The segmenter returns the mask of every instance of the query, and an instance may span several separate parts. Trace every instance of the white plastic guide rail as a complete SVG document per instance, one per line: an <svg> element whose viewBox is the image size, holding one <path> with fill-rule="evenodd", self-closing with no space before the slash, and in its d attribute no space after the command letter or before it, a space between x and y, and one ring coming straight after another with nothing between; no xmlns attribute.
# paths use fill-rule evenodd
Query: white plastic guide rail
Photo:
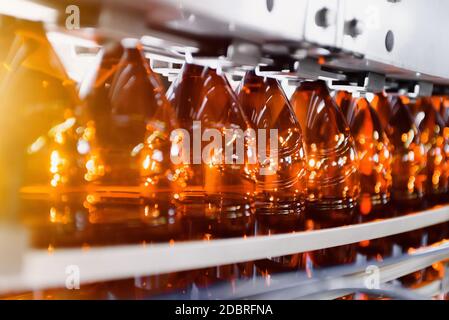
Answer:
<svg viewBox="0 0 449 320"><path fill-rule="evenodd" d="M219 240L182 242L173 244L134 245L95 247L88 249L57 249L50 253L45 250L30 250L25 253L21 272L13 276L0 275L0 292L8 291L56 287L64 287L67 275L66 270L67 266L76 265L80 270L82 283L123 279L138 276L144 276L203 268L274 257L338 246L389 236L419 229L449 221L449 206L443 206L401 217L335 228L313 231L244 238L236 238Z"/></svg>
<svg viewBox="0 0 449 320"><path fill-rule="evenodd" d="M400 257L392 258L388 258L384 263L369 262L365 264L353 266L345 266L334 268L330 269L330 272L323 272L315 277L316 279L295 280L293 276L288 274L280 276L277 280L277 286L272 288L267 289L263 284L256 285L252 284L250 288L244 288L236 298L265 299L315 299L328 298L332 299L355 292L359 289L366 290L365 278L371 274L366 272L366 265L378 266L379 283L381 284L380 289L386 292L391 291L392 295L398 293L403 297L410 299L417 299L430 298L435 295L442 293L446 293L446 289L442 287L438 287L442 281L435 281L418 289L410 290L399 286L383 285L386 283L416 271L422 270L434 263L444 260L449 259L449 243L443 243L437 246L423 249L413 254L406 254ZM252 296L247 295L248 291L252 293ZM337 272L332 272L332 269L336 269Z"/></svg>
<svg viewBox="0 0 449 320"><path fill-rule="evenodd" d="M449 258L449 242L444 242L433 246L421 249L415 253L402 255L397 257L391 257L382 262L373 261L348 265L342 265L313 271L313 275L311 278L306 271L287 272L278 274L272 274L268 285L266 278L262 276L254 278L234 281L231 291L229 283L223 282L207 289L207 294L219 300L226 299L253 299L271 300L314 299L329 300L356 293L367 293L373 295L382 295L389 298L406 299L429 299L449 291L446 287L441 284L445 281L440 279L425 283L419 287L411 289L402 286L399 281L389 282L416 271L421 271L432 264ZM371 287L373 283L366 278L371 276L378 276L378 287ZM196 299L201 299L201 295L195 292L191 298ZM175 299L179 296L175 295L164 296L165 299ZM376 275L366 270L372 270L374 266L377 271Z"/></svg>

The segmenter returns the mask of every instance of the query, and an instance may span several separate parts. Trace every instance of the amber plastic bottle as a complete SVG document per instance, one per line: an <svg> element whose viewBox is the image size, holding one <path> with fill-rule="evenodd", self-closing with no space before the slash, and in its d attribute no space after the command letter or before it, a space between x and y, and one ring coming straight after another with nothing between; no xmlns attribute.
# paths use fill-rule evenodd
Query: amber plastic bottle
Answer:
<svg viewBox="0 0 449 320"><path fill-rule="evenodd" d="M215 217L222 215L249 214L254 211L255 173L256 161L249 161L248 150L248 140L245 133L250 126L233 91L225 77L217 73L215 69L191 64L185 64L180 74L167 93L169 100L173 106L180 129L172 136L172 140L176 146L172 151L172 155L178 156L178 160L183 164L177 175L177 179L183 183L178 198L181 210L191 215Z"/></svg>
<svg viewBox="0 0 449 320"><path fill-rule="evenodd" d="M445 147L444 149L445 159L446 157L445 170L446 178L449 182L449 146L449 132L449 98L446 96L436 97L432 98L434 106L441 116L444 123L443 135Z"/></svg>
<svg viewBox="0 0 449 320"><path fill-rule="evenodd" d="M365 98L360 98L357 102L357 106L358 112L354 119L351 129L353 135L356 143L356 148L358 153L361 188L360 209L362 214L368 214L374 207L383 205L389 202L390 198L390 191L392 183L391 166L392 159L390 143L383 129L376 112Z"/></svg>
<svg viewBox="0 0 449 320"><path fill-rule="evenodd" d="M307 187L308 191L307 202L308 209L305 216L305 230L316 230L335 227L355 223L357 218L355 214L360 192L360 180L358 172L358 159L353 138L344 115L331 97L326 85L322 80L313 82L303 82L296 90L291 98L293 108L303 131L307 163ZM307 274L312 277L315 269L355 262L356 252L356 244L347 245L300 254L301 260L299 265L306 270Z"/></svg>
<svg viewBox="0 0 449 320"><path fill-rule="evenodd" d="M321 81L314 82L304 82L297 89L291 98L291 102L303 131L308 167L307 186L308 190L307 203L313 211L343 211L355 207L359 198L360 188L360 183L358 171L358 159L353 138L346 120L330 96L325 83Z"/></svg>
<svg viewBox="0 0 449 320"><path fill-rule="evenodd" d="M25 21L16 21L13 25L14 35L3 62L0 73L0 94L2 98L1 109L3 116L0 122L2 132L0 140L2 151L0 170L2 177L2 196L7 196L9 201L17 196L20 185L22 194L33 194L38 196L78 191L82 181L82 159L77 150L77 141L79 124L78 117L80 110L80 103L74 82L69 78L47 38L44 28L40 23ZM13 205L17 207L17 202Z"/></svg>
<svg viewBox="0 0 449 320"><path fill-rule="evenodd" d="M447 117L447 109L445 111L444 98L435 96L430 98L420 98L416 103L415 119L420 130L421 136L421 140L424 145L427 158L426 175L427 173L427 197L431 204L439 204L447 200L448 184L448 173L449 163L447 162L449 149L448 130L443 117ZM448 230L447 224L440 224L429 227L424 230L427 234L428 243L433 244L447 238ZM443 271L442 265L438 263L427 268L425 272L425 280L429 281L438 279Z"/></svg>
<svg viewBox="0 0 449 320"><path fill-rule="evenodd" d="M269 175L263 175L257 172L257 200L256 204L258 213L271 214L300 214L304 209L306 192L305 173L306 163L301 129L289 101L276 79L258 77L253 70L247 73L242 82L238 91L239 101L252 127L258 130L265 130L268 137L270 129L276 129L278 134L278 146L273 148L267 139L266 154L273 152L277 155L277 170ZM260 164L262 168L266 164Z"/></svg>
<svg viewBox="0 0 449 320"><path fill-rule="evenodd" d="M392 196L396 203L403 205L411 205L419 203L426 193L426 158L424 145L421 143L419 130L416 125L408 106L404 105L401 98L397 98L393 108L394 112L389 122L391 129L390 139L393 151L392 174L393 178L392 191Z"/></svg>
<svg viewBox="0 0 449 320"><path fill-rule="evenodd" d="M16 162L20 154L12 154L9 152L1 152L0 157L0 174L3 178L0 181L0 210L3 214L0 214L0 221L7 220L13 220L16 218L18 199L18 191L20 187L20 179L16 178L21 174L20 164ZM7 71L5 60L15 37L15 31L14 24L17 20L12 17L0 15L0 86L2 86L2 79ZM9 117L0 117L1 132L0 137L0 150L12 150L14 145L18 142L13 140L6 133L10 131L21 122L17 113L13 114ZM4 115L7 113L9 107L0 106L0 109ZM12 166L13 163L17 163L16 167ZM8 158L8 155L13 156Z"/></svg>
<svg viewBox="0 0 449 320"><path fill-rule="evenodd" d="M359 159L359 167L361 186L361 194L359 202L359 210L360 214L358 218L360 223L371 222L377 219L391 218L395 213L393 206L390 203L392 180L392 156L390 142L385 132L381 121L376 111L364 97L357 100L357 107L358 111L351 126L351 130L355 140ZM394 242L392 238L386 237L384 238L362 241L357 244L357 253L366 260L370 260L381 261L392 254Z"/></svg>
<svg viewBox="0 0 449 320"><path fill-rule="evenodd" d="M98 69L83 83L82 90L85 100L84 122L85 126L82 137L79 142L85 149L85 171L84 178L89 185L89 195L87 201L91 204L117 202L139 204L142 200L154 205L152 212L157 213L159 204L169 204L173 199L176 168L170 160L170 135L172 130L177 127L173 111L165 96L165 91L156 74L152 72L139 43L133 40L125 39L121 46L113 45L105 48Z"/></svg>
<svg viewBox="0 0 449 320"><path fill-rule="evenodd" d="M427 159L427 165L425 170L427 175L426 184L427 195L431 198L436 201L444 195L448 190L447 167L446 155L445 151L449 148L448 142L444 135L445 124L443 119L434 107L430 98L420 98L415 105L415 120L420 132L420 142L424 145L424 149Z"/></svg>
<svg viewBox="0 0 449 320"><path fill-rule="evenodd" d="M392 189L392 197L398 214L407 213L425 208L426 204L425 197L427 193L427 157L425 151L425 146L421 140L421 133L418 127L413 114L418 109L416 104L413 104L408 97L395 97L391 99L392 109L392 115L389 122L390 131L389 136L392 147L393 158L392 171L393 182ZM426 230L421 229L415 231L392 236L392 238L398 249L405 253L413 251L420 247L428 245L428 236ZM411 287L419 285L423 280L425 272L425 268L398 279L404 286Z"/></svg>

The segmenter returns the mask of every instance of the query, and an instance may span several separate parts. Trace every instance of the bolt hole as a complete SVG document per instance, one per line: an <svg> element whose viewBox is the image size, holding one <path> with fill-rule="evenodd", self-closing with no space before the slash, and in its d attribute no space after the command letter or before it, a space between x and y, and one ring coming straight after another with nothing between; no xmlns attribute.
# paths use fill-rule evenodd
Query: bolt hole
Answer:
<svg viewBox="0 0 449 320"><path fill-rule="evenodd" d="M268 11L271 12L272 12L272 11L274 7L274 0L266 0L266 6Z"/></svg>
<svg viewBox="0 0 449 320"><path fill-rule="evenodd" d="M386 49L389 53L390 52L393 50L394 46L394 35L392 31L390 30L389 30L386 35L385 42Z"/></svg>

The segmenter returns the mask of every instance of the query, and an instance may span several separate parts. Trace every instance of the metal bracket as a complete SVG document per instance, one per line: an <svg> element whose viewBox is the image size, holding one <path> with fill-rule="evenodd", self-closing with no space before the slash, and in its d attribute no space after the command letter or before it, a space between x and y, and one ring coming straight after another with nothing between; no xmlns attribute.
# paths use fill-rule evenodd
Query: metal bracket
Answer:
<svg viewBox="0 0 449 320"><path fill-rule="evenodd" d="M410 97L412 98L423 97L427 97L432 95L433 89L433 84L429 82L423 82L423 81L417 83L414 88L414 92L409 94Z"/></svg>
<svg viewBox="0 0 449 320"><path fill-rule="evenodd" d="M262 52L261 47L255 44L247 42L238 41L234 41L231 45L228 46L226 59L236 65L247 66L256 66L260 63L262 56Z"/></svg>
<svg viewBox="0 0 449 320"><path fill-rule="evenodd" d="M329 85L330 88L336 90L342 90L350 92L370 93L374 93L383 92L386 82L385 76L377 73L369 72L364 75L347 75L348 80L344 81L332 81Z"/></svg>
<svg viewBox="0 0 449 320"><path fill-rule="evenodd" d="M182 63L171 62L157 59L153 58L150 58L150 63L151 69L155 72L160 74L166 77L170 80L177 76L181 70L182 66Z"/></svg>
<svg viewBox="0 0 449 320"><path fill-rule="evenodd" d="M307 58L307 59L300 60L295 71L299 78L305 78L314 80L323 79L336 79L341 81L347 78L344 74L323 70L321 66L316 59Z"/></svg>
<svg viewBox="0 0 449 320"><path fill-rule="evenodd" d="M281 79L287 79L290 85L297 85L302 80L313 80L324 79L322 80L336 79L342 81L347 78L344 74L323 70L321 66L316 59L310 58L307 58L296 61L287 62L280 65L260 66L256 69L256 73L261 76L271 77Z"/></svg>
<svg viewBox="0 0 449 320"><path fill-rule="evenodd" d="M433 83L422 81L418 82L402 81L394 81L389 83L388 87L387 92L396 95L400 95L407 96L412 99L415 99L419 97L425 97L432 96L434 87Z"/></svg>

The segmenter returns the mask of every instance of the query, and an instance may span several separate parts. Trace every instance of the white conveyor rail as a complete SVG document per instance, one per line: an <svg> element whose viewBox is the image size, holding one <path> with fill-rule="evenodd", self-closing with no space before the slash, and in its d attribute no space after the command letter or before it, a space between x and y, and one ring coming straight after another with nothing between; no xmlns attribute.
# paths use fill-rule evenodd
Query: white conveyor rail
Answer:
<svg viewBox="0 0 449 320"><path fill-rule="evenodd" d="M29 249L24 254L21 272L14 275L0 275L0 292L55 287L64 287L67 276L66 271L68 266L76 265L80 269L81 283L86 283L122 279L138 276L144 276L188 270L255 260L304 252L359 242L389 236L419 229L449 221L449 206L440 206L435 208L400 217L335 228L312 231L243 238L235 238L218 240L181 242L173 244L166 243L146 245L132 245L97 247L93 247L89 249L57 249L53 251Z"/></svg>

